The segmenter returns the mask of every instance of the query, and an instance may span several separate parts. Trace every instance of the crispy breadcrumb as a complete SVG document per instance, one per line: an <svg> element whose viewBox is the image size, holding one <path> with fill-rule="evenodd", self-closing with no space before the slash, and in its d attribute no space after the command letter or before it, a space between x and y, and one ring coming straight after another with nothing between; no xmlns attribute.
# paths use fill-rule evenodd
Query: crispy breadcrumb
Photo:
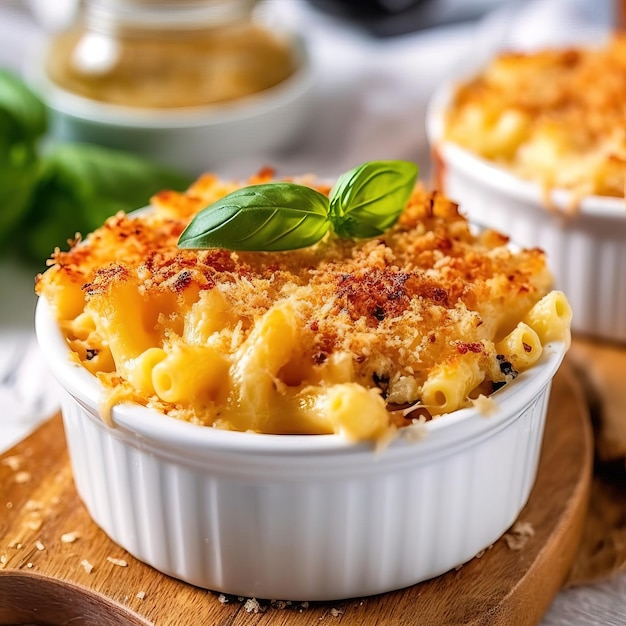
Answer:
<svg viewBox="0 0 626 626"><path fill-rule="evenodd" d="M244 183L226 182L209 173L198 180L187 192L161 192L152 199L152 208L136 215L117 214L85 239L77 240L68 252L54 251L49 269L37 278L37 292L48 297L78 359L112 389L112 402L127 398L156 408L172 416L202 424L223 426L220 403L179 402L169 404L130 385L108 354L107 339L92 323L78 323L84 310L105 321L110 317L112 294L129 293L152 302L150 316L144 311L138 321L146 331L164 337L165 347L199 341L185 325L190 309L209 295L217 293L224 308L221 326L211 334L211 345L224 354L234 354L247 340L259 319L279 303L288 301L297 338L297 354L275 375L274 384L278 392L323 383L322 372L346 370L343 358L349 356L349 380L379 391L388 406L391 426L410 426L418 415L398 410L419 401L423 383L436 368L468 360L483 373L485 391L508 380L495 353L494 342L507 333L550 288L552 280L541 249L512 250L505 235L490 231L475 233L455 203L418 185L395 226L376 239L342 239L330 233L315 246L287 252L234 252L222 249L194 250L177 248L177 240L193 214ZM328 194L331 187L310 176L294 179ZM247 183L273 181L272 170L263 170Z"/></svg>

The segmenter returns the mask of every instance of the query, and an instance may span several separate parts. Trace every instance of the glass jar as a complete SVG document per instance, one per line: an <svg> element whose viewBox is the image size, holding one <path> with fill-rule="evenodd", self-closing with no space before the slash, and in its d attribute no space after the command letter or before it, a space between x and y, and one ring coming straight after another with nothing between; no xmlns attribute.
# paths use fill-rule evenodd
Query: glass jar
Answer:
<svg viewBox="0 0 626 626"><path fill-rule="evenodd" d="M291 41L287 37L272 31L253 16L257 0L84 0L76 22L70 27L52 38L46 65L46 72L53 83L65 90L93 100L120 105L154 108L190 107L232 101L276 85L291 75L297 67L297 56Z"/></svg>

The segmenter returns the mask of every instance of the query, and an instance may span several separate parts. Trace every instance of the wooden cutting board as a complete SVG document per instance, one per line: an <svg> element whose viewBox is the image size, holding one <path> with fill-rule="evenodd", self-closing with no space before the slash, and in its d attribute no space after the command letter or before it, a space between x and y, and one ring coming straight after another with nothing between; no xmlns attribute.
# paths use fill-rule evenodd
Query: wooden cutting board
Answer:
<svg viewBox="0 0 626 626"><path fill-rule="evenodd" d="M403 590L374 597L337 602L280 604L227 597L174 580L141 563L117 546L91 520L74 490L60 415L52 419L0 459L0 624L88 624L102 626L148 624L186 626L207 624L228 626L393 625L423 624L430 626L482 624L492 626L537 624L564 581L578 546L585 517L592 470L592 439L585 400L567 362L555 378L537 481L528 503L518 518L520 534L510 532L479 557L455 571Z"/></svg>

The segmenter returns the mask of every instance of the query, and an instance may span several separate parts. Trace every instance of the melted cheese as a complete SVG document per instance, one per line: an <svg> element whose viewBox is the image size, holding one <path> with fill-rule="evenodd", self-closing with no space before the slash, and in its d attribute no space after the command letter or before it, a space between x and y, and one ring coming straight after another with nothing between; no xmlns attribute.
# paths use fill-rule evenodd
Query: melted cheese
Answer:
<svg viewBox="0 0 626 626"><path fill-rule="evenodd" d="M185 193L163 192L153 197L151 209L134 215L118 214L67 252L55 251L49 269L37 280L37 292L50 301L70 345L84 365L110 390L109 405L127 399L154 407L174 417L221 428L277 433L342 433L350 439L384 439L401 426L412 424L413 414L391 409L422 402L424 414L430 416L468 406L477 389L488 391L511 378L510 355L497 355L496 347L550 290L551 278L540 249L512 251L505 236L491 231L475 235L455 204L418 186L396 225L379 238L351 241L330 235L310 248L276 253L178 249L177 239L192 216L201 208L240 185L207 174ZM329 187L307 177L297 180L328 194ZM250 182L269 181L272 172L264 171ZM423 390L434 400L424 405Z"/></svg>
<svg viewBox="0 0 626 626"><path fill-rule="evenodd" d="M576 198L592 195L624 197L626 177L626 109L623 102L626 89L626 36L616 36L604 46L595 48L550 49L529 53L504 53L497 57L475 77L459 86L446 113L446 138L476 153L501 165L523 178L536 181L546 189L561 188L571 191Z"/></svg>

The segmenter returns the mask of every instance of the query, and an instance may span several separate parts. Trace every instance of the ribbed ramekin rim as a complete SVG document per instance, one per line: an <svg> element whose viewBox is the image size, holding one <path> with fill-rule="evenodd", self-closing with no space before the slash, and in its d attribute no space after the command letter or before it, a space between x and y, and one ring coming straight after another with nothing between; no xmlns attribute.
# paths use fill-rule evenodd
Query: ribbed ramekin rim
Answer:
<svg viewBox="0 0 626 626"><path fill-rule="evenodd" d="M443 139L444 113L454 91L454 83L444 83L435 90L427 106L426 119L426 131L429 143L437 159L443 159L443 169L453 167L485 186L501 193L503 197L512 197L519 198L546 210L546 193L539 184L521 178L492 162L455 143ZM577 210L573 212L566 210L572 205L574 197L568 190L556 189L549 194L550 201L557 207L563 209L563 213L572 219L580 215L626 222L626 198L592 195L584 197L577 205Z"/></svg>

